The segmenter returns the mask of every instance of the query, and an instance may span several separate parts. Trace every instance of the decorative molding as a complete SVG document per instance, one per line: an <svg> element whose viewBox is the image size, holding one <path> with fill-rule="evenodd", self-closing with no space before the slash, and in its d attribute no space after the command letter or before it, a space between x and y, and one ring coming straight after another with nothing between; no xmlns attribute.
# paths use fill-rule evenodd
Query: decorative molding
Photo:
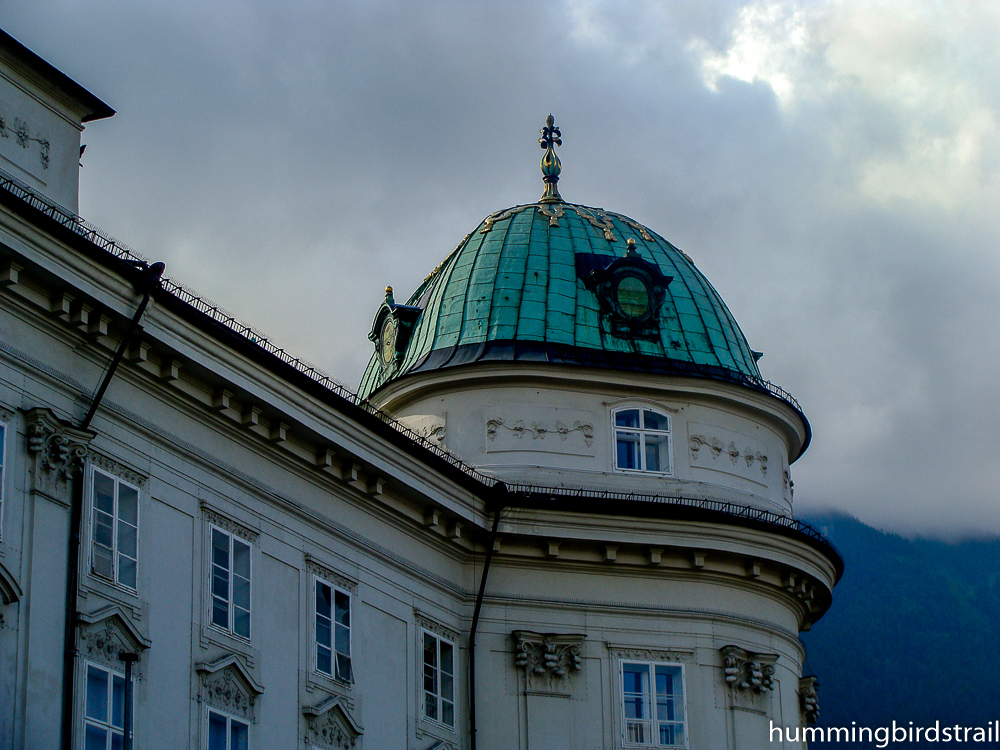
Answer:
<svg viewBox="0 0 1000 750"><path fill-rule="evenodd" d="M353 750L357 745L358 738L363 734L363 727L355 721L339 696L331 696L315 706L303 707L302 712L306 719L307 728L305 738L307 745L328 750Z"/></svg>
<svg viewBox="0 0 1000 750"><path fill-rule="evenodd" d="M221 514L210 506L204 501L200 501L203 517L212 524L241 538L252 544L256 543L259 536L259 532L232 519Z"/></svg>
<svg viewBox="0 0 1000 750"><path fill-rule="evenodd" d="M723 656L723 673L725 682L735 692L749 692L760 694L772 691L774 686L775 663L779 657L775 654L762 654L751 652L734 645L728 645L719 649Z"/></svg>
<svg viewBox="0 0 1000 750"><path fill-rule="evenodd" d="M101 454L94 452L90 452L89 459L91 465L138 487L142 487L148 478L148 477L134 470L115 460Z"/></svg>
<svg viewBox="0 0 1000 750"><path fill-rule="evenodd" d="M609 242L613 242L617 241L617 237L613 234L614 225L610 217L603 211L599 209L588 209L581 206L573 205L567 206L575 211L581 218L587 221L594 227L603 233L604 239Z"/></svg>
<svg viewBox="0 0 1000 750"><path fill-rule="evenodd" d="M607 645L609 652L614 659L633 659L639 661L692 664L694 659L694 651L671 649L664 650L662 649L622 646L609 643Z"/></svg>
<svg viewBox="0 0 1000 750"><path fill-rule="evenodd" d="M689 444L692 460L698 460L700 450L703 446L708 448L713 461L725 453L735 467L741 458L746 464L747 468L751 468L756 461L763 477L766 477L768 460L767 455L748 447L741 452L736 446L734 441L730 441L728 448L722 441L715 437L707 437L703 435L692 435L689 439Z"/></svg>
<svg viewBox="0 0 1000 750"><path fill-rule="evenodd" d="M257 697L265 690L254 679L249 671L235 654L229 654L211 662L199 662L195 668L201 676L201 687L198 698L210 705L247 720L256 724L255 707Z"/></svg>
<svg viewBox="0 0 1000 750"><path fill-rule="evenodd" d="M401 417L399 420L404 426L421 437L443 448L446 440L446 418L436 415L412 415Z"/></svg>
<svg viewBox="0 0 1000 750"><path fill-rule="evenodd" d="M818 692L819 682L818 677L811 675L800 678L798 692L803 724L815 724L820 714L818 698Z"/></svg>
<svg viewBox="0 0 1000 750"><path fill-rule="evenodd" d="M555 227L560 226L559 221L564 215L564 210L562 206L558 204L539 204L537 207L538 212L545 216L548 220L548 225L551 227Z"/></svg>
<svg viewBox="0 0 1000 750"><path fill-rule="evenodd" d="M76 429L65 422L57 418L51 410L46 408L33 408L26 411L26 419L28 439L28 451L35 456L35 466L45 472L49 472L62 479L68 479L70 475L82 470L87 459L89 444L96 433Z"/></svg>
<svg viewBox="0 0 1000 750"><path fill-rule="evenodd" d="M583 437L585 444L590 447L594 438L594 428L592 424L576 420L571 427L561 420L557 420L553 429L548 428L546 422L542 421L531 422L531 426L526 425L523 419L519 419L508 425L503 417L495 417L488 420L486 424L487 437L490 442L494 441L500 428L510 431L516 439L521 439L527 432L533 440L537 439L544 440L547 435L554 434L564 441L573 433L579 431Z"/></svg>
<svg viewBox="0 0 1000 750"><path fill-rule="evenodd" d="M357 594L357 583L350 579L335 571L309 553L305 553L305 561L306 569L311 573L344 590L352 594Z"/></svg>
<svg viewBox="0 0 1000 750"><path fill-rule="evenodd" d="M106 605L92 612L78 614L78 623L80 630L80 652L88 659L114 669L121 669L120 654L124 652L140 653L151 647L151 641L140 632L124 609L117 605Z"/></svg>
<svg viewBox="0 0 1000 750"><path fill-rule="evenodd" d="M459 638L458 632L429 618L419 610L415 609L414 614L415 623L420 627L440 637L450 641L457 645Z"/></svg>
<svg viewBox="0 0 1000 750"><path fill-rule="evenodd" d="M27 119L17 115L11 115L8 109L9 105L5 102L0 102L0 138L5 139L13 138L15 143L23 149L28 150L33 142L38 144L40 166L44 170L49 169L51 144L47 135Z"/></svg>
<svg viewBox="0 0 1000 750"><path fill-rule="evenodd" d="M510 217L519 212L532 206L526 205L511 208L495 212L484 219L483 226L479 234L484 234L488 233L492 230L495 223Z"/></svg>
<svg viewBox="0 0 1000 750"><path fill-rule="evenodd" d="M10 425L14 417L14 411L8 409L0 405L0 422Z"/></svg>
<svg viewBox="0 0 1000 750"><path fill-rule="evenodd" d="M567 677L582 669L581 646L586 638L585 634L568 634L540 633L516 629L512 634L515 640L515 666L524 670L526 677L526 687L529 692L543 692L561 694L568 692Z"/></svg>
<svg viewBox="0 0 1000 750"><path fill-rule="evenodd" d="M5 605L15 603L19 601L23 595L21 588L14 577L0 561L0 603Z"/></svg>
<svg viewBox="0 0 1000 750"><path fill-rule="evenodd" d="M647 242L653 242L654 240L646 228L640 224L625 216L611 212L607 212L612 216L616 217L623 223L627 225L639 233L640 237Z"/></svg>

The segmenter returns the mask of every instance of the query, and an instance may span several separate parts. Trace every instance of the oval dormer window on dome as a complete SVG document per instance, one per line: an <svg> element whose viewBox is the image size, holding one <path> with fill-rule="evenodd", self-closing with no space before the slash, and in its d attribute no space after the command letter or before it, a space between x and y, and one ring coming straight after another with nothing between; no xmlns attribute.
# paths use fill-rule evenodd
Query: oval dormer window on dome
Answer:
<svg viewBox="0 0 1000 750"><path fill-rule="evenodd" d="M619 278L615 291L615 299L622 314L625 318L637 320L644 318L650 310L651 294L645 280L635 275L625 275Z"/></svg>
<svg viewBox="0 0 1000 750"><path fill-rule="evenodd" d="M647 472L668 475L672 475L672 438L670 417L650 408L636 407L623 407L612 411L614 443L614 468L618 471Z"/></svg>

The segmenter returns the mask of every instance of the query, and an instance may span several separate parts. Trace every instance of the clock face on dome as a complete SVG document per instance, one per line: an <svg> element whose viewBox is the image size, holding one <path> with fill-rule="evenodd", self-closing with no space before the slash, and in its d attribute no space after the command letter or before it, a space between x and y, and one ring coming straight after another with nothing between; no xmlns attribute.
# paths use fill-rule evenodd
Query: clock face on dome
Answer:
<svg viewBox="0 0 1000 750"><path fill-rule="evenodd" d="M390 364L394 359L396 352L396 337L397 331L395 322L393 318L387 317L382 326L380 337L380 352L382 360L385 364Z"/></svg>

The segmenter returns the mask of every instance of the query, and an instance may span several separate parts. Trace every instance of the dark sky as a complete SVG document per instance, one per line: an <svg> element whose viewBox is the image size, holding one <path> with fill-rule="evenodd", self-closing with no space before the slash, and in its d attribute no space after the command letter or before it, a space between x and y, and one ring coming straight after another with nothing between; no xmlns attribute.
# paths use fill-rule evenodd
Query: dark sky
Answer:
<svg viewBox="0 0 1000 750"><path fill-rule="evenodd" d="M0 26L110 104L120 114L87 127L80 214L167 267L168 275L213 299L287 348L355 388L372 349L365 336L387 283L403 299L487 213L540 196L538 129L551 111L564 132L562 190L565 199L625 213L659 232L690 254L726 300L754 349L763 350L762 373L798 397L814 427L813 447L793 468L798 513L821 507L841 508L885 529L926 534L1000 533L1000 408L996 392L1000 375L999 214L1000 5L991 3L698 2L253 2L0 0Z"/></svg>

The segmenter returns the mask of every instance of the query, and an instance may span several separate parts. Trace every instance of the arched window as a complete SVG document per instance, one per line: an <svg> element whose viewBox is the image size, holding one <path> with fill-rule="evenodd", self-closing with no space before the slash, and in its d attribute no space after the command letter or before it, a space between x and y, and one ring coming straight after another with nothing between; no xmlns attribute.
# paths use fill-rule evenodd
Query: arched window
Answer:
<svg viewBox="0 0 1000 750"><path fill-rule="evenodd" d="M614 410L612 414L615 446L615 469L621 471L636 471L672 474L672 450L670 420L669 416L649 408L627 407Z"/></svg>

